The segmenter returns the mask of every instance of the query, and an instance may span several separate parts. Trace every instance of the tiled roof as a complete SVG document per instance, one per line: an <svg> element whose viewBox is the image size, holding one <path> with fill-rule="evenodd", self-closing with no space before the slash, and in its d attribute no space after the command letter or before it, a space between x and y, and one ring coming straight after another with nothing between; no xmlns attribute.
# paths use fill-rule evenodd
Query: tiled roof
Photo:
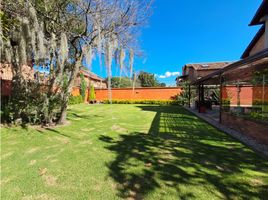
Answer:
<svg viewBox="0 0 268 200"><path fill-rule="evenodd" d="M0 63L0 76L1 80L11 80L13 79L13 75L12 68L10 64L6 64ZM27 65L23 65L21 68L22 70L22 74L25 79L31 79L31 81L34 77L34 72L33 68Z"/></svg>
<svg viewBox="0 0 268 200"><path fill-rule="evenodd" d="M82 70L79 71L85 75L83 76L86 76L92 79L103 81L105 81L105 79L103 79L103 78L99 76L94 73L87 70L82 69Z"/></svg>
<svg viewBox="0 0 268 200"><path fill-rule="evenodd" d="M11 65L7 64L4 64L0 63L0 76L1 80L12 80L13 76Z"/></svg>
<svg viewBox="0 0 268 200"><path fill-rule="evenodd" d="M209 63L200 63L186 64L185 67L192 67L196 70L214 70L221 69L232 63L233 62L213 62Z"/></svg>

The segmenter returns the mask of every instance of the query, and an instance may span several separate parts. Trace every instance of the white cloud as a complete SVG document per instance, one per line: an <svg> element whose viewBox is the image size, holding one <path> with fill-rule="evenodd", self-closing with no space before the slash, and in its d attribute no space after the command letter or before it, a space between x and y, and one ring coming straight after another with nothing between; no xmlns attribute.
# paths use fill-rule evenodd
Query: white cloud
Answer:
<svg viewBox="0 0 268 200"><path fill-rule="evenodd" d="M180 74L180 72L171 72L167 71L167 73L166 71L164 75L159 75L158 77L162 79L167 78L174 76L179 76Z"/></svg>

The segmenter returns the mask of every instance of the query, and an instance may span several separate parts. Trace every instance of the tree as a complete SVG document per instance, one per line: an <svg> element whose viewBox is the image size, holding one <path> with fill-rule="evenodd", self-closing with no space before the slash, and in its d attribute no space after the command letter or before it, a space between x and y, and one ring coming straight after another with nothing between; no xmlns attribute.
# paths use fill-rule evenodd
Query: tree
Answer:
<svg viewBox="0 0 268 200"><path fill-rule="evenodd" d="M131 80L127 77L112 77L111 80L111 87L114 88L128 88L132 87L132 80Z"/></svg>
<svg viewBox="0 0 268 200"><path fill-rule="evenodd" d="M140 82L142 87L156 87L160 85L154 74L153 74L146 72L142 71L138 74L138 78Z"/></svg>
<svg viewBox="0 0 268 200"><path fill-rule="evenodd" d="M105 65L107 69L109 90L111 87L111 67L112 59L121 51L119 59L121 68L127 68L124 64L125 52L129 51L130 60L129 70L132 70L134 51L136 38L135 34L139 28L144 23L148 16L151 3L151 0L139 0L135 1L131 0L120 1L116 0L88 0L90 1L78 0L39 1L31 0L26 1L16 0L6 0L0 4L3 11L1 19L5 24L5 29L0 32L5 40L0 42L1 46L1 53L4 53L3 62L11 63L14 76L13 85L17 90L22 84L26 91L30 91L28 81L23 77L21 67L28 61L39 66L45 66L49 75L46 79L47 86L45 90L40 78L37 76L36 80L31 82L38 82L39 86L39 91L43 91L42 104L47 108L42 115L46 116L45 121L51 123L56 110L60 105L60 117L57 123L64 123L66 120L66 115L69 98L76 77L83 60L84 60L90 65L93 53L99 55L100 62L105 55ZM22 109L18 106L19 110L17 118L20 117ZM30 102L30 99L25 94L26 100Z"/></svg>
<svg viewBox="0 0 268 200"><path fill-rule="evenodd" d="M166 83L160 83L161 88L162 87L166 87Z"/></svg>

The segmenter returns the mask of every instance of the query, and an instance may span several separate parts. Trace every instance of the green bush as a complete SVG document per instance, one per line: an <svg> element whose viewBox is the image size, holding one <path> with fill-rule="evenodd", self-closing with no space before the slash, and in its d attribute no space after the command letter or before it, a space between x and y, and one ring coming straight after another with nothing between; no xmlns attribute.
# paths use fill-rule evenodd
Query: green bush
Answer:
<svg viewBox="0 0 268 200"><path fill-rule="evenodd" d="M95 101L96 98L94 86L92 84L90 88L90 93L89 100L91 101Z"/></svg>
<svg viewBox="0 0 268 200"><path fill-rule="evenodd" d="M76 96L70 96L69 101L69 105L73 105L83 103L84 101L83 102L83 97L80 95Z"/></svg>
<svg viewBox="0 0 268 200"><path fill-rule="evenodd" d="M112 103L115 104L147 104L164 105L182 105L182 102L174 100L112 100ZM103 103L108 104L109 104L109 100L104 100Z"/></svg>

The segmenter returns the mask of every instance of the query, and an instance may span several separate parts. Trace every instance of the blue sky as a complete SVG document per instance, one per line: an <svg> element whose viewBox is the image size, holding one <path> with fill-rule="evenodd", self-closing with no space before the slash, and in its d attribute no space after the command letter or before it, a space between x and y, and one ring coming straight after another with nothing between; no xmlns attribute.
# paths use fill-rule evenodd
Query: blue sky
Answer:
<svg viewBox="0 0 268 200"><path fill-rule="evenodd" d="M248 25L262 1L260 0L226 0L222 1L208 0L155 0L153 7L153 14L149 20L148 24L142 31L140 38L140 47L145 53L144 57L135 59L134 67L137 72L141 70L157 74L158 80L174 86L176 74L181 73L182 66L187 63L222 61L231 61L238 60L249 43L257 31L259 27L249 27ZM95 60L92 71L106 78L106 71L104 67L100 68ZM113 76L118 75L118 69L113 69ZM166 74L169 78L164 78Z"/></svg>

